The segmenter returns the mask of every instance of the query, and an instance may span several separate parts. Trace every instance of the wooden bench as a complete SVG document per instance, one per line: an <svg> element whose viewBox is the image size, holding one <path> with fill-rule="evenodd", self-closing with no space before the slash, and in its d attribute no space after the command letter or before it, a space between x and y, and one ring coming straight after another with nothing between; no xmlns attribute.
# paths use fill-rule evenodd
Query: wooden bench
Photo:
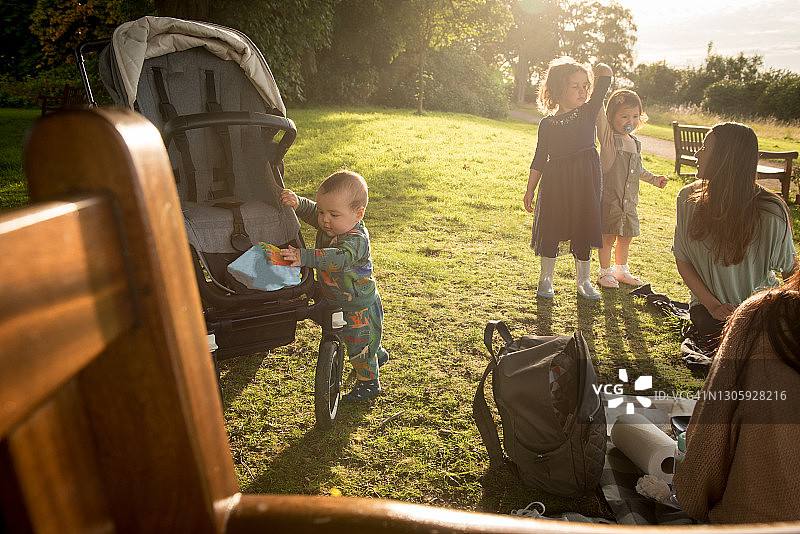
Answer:
<svg viewBox="0 0 800 534"><path fill-rule="evenodd" d="M710 131L710 127L680 124L676 121L672 121L675 150L675 171L680 177L693 176L696 173L681 173L681 166L686 165L696 168L697 164L695 154L701 147L706 134ZM798 158L798 151L783 152L759 151L759 159L764 161L769 160L782 161L782 166L778 167L759 163L757 169L758 179L778 179L781 184L781 194L786 202L790 201L789 194L792 177L793 160Z"/></svg>
<svg viewBox="0 0 800 534"><path fill-rule="evenodd" d="M79 88L65 84L60 95L56 96L52 95L38 95L37 100L41 100L41 116L45 116L48 113L67 109L84 107L87 106L83 91Z"/></svg>
<svg viewBox="0 0 800 534"><path fill-rule="evenodd" d="M374 534L378 533L663 534L666 530L568 523L464 512L385 500L316 496L242 495L238 487L201 313L200 301L169 161L157 129L141 116L127 110L66 111L41 119L29 138L25 161L33 206L0 214L0 495L0 532L47 533L107 532L130 533L200 533ZM769 527L702 528L705 534L800 533L800 523L784 523ZM695 529L670 527L670 534L696 534Z"/></svg>

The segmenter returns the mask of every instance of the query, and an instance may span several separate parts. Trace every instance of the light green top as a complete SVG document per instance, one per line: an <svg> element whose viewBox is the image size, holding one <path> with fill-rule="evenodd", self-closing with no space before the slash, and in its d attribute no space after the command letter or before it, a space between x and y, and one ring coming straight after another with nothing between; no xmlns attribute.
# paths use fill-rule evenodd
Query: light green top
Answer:
<svg viewBox="0 0 800 534"><path fill-rule="evenodd" d="M695 241L689 237L689 222L694 212L695 204L688 200L689 196L700 187L701 182L697 181L682 188L677 199L677 218L672 250L676 258L692 265L710 292L722 303L729 303L735 307L759 290L778 285L778 281L773 271L787 273L791 271L796 253L785 207L780 201L761 200L761 209L761 223L755 234L743 261L738 264L725 266L720 262L715 262L711 253L711 239L707 236L703 241ZM692 293L690 307L700 303Z"/></svg>

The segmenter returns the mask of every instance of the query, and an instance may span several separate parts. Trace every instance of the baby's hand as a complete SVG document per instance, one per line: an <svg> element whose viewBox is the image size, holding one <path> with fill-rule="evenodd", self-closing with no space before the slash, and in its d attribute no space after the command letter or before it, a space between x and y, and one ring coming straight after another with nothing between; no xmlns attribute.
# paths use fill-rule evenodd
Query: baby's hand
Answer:
<svg viewBox="0 0 800 534"><path fill-rule="evenodd" d="M291 266L295 267L299 267L301 264L301 258L300 249L295 248L289 245L287 249L281 249L281 255L283 259L291 263Z"/></svg>
<svg viewBox="0 0 800 534"><path fill-rule="evenodd" d="M664 189L666 186L669 180L666 176L661 175L657 175L656 177L657 181L655 185L660 188Z"/></svg>
<svg viewBox="0 0 800 534"><path fill-rule="evenodd" d="M603 63L598 63L594 68L594 74L599 77L600 76L612 76L613 74L612 70L607 64Z"/></svg>
<svg viewBox="0 0 800 534"><path fill-rule="evenodd" d="M280 198L281 202L285 205L291 207L295 210L299 207L299 201L297 195L292 191L288 189L284 189L281 191Z"/></svg>

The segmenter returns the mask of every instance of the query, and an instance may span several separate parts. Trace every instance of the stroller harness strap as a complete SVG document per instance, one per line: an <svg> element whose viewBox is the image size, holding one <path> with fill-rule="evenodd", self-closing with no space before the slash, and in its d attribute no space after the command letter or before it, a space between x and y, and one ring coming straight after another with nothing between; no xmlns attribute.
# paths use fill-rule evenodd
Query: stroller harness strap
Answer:
<svg viewBox="0 0 800 534"><path fill-rule="evenodd" d="M188 201L197 202L196 179L196 170L191 155L188 139L185 132L179 132L174 137L175 144L181 156L182 161L186 178L187 196ZM159 99L159 110L165 123L179 115L176 110L169 100L161 71L159 67L153 67L154 83ZM175 177L178 181L180 177Z"/></svg>
<svg viewBox="0 0 800 534"><path fill-rule="evenodd" d="M223 153L224 165L223 169L217 168L213 168L213 176L212 189L209 193L209 200L213 200L224 197L233 196L234 191L235 177L233 171L233 158L230 135L228 127L220 125L212 128L219 138ZM212 112L223 112L222 106L217 100L215 82L215 75L213 70L205 70L206 104L207 111Z"/></svg>
<svg viewBox="0 0 800 534"><path fill-rule="evenodd" d="M230 242L232 247L240 252L244 252L252 247L252 241L249 235L247 234L244 219L240 207L243 204L240 202L218 202L212 206L228 209L231 213L233 217L233 232L230 237Z"/></svg>

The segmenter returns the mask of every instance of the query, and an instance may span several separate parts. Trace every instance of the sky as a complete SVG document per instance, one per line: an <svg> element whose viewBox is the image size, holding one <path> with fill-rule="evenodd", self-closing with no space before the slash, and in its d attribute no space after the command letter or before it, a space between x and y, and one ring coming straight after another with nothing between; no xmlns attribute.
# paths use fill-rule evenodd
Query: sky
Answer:
<svg viewBox="0 0 800 534"><path fill-rule="evenodd" d="M741 52L748 56L759 54L763 56L765 68L786 69L800 73L800 0L616 0L632 12L637 28L637 42L634 48L635 55L634 64L664 61L673 67L701 66L706 55L708 43L712 40L714 52L726 56L736 56Z"/></svg>

